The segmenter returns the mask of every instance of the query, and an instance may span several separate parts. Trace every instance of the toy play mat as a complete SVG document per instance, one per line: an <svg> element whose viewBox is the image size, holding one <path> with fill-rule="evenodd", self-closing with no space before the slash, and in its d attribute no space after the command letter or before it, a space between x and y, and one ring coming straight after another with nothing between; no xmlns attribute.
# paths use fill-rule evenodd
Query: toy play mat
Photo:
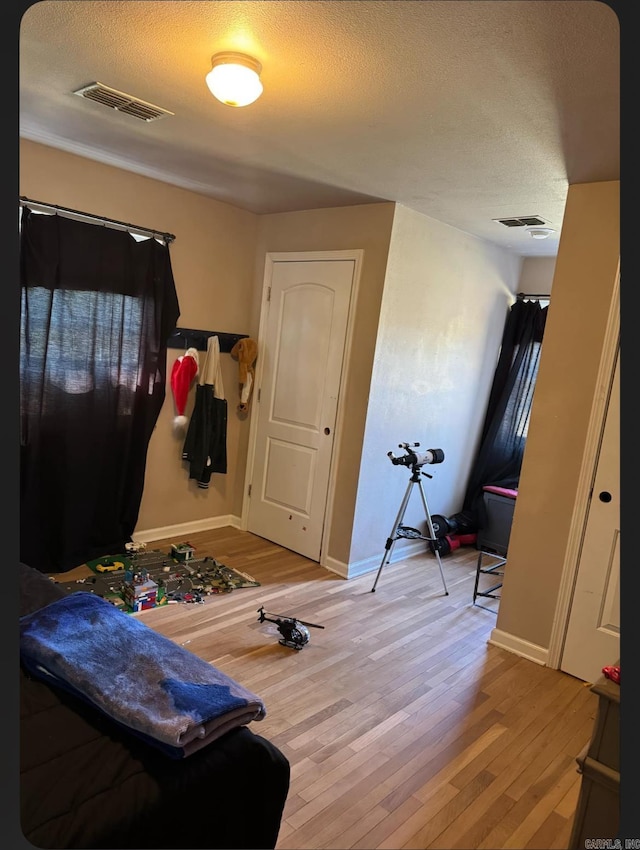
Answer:
<svg viewBox="0 0 640 850"><path fill-rule="evenodd" d="M56 581L68 593L83 591L94 593L107 599L119 608L129 613L172 603L196 603L204 601L204 597L213 594L230 592L238 588L261 586L251 576L227 566L209 556L179 560L160 550L152 550L133 554L121 554L107 555L86 563L92 573L90 577L67 582Z"/></svg>

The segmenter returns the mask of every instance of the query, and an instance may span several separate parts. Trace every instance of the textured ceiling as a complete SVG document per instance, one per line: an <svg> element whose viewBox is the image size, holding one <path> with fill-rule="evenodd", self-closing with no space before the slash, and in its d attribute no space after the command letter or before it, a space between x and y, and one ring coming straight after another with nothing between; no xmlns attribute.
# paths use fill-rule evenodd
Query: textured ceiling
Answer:
<svg viewBox="0 0 640 850"><path fill-rule="evenodd" d="M152 1L42 0L26 10L20 26L20 136L168 182L258 213L267 213L389 200L397 202L523 256L555 256L569 184L619 179L619 22L612 9L598 0L269 0ZM224 106L211 96L204 81L214 52L240 49L262 62L264 93L256 103L241 109ZM175 113L150 124L71 94L95 80ZM533 240L522 228L507 228L492 219L538 215L558 232L547 240Z"/></svg>

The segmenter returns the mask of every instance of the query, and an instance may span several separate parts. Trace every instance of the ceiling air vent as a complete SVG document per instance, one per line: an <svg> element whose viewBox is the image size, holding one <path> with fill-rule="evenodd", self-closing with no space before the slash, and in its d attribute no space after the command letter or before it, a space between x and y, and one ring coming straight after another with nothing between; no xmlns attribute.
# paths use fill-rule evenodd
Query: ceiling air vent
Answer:
<svg viewBox="0 0 640 850"><path fill-rule="evenodd" d="M522 216L520 217L515 217L500 219L492 219L496 222L508 227L518 227L539 226L547 224L547 222L538 216Z"/></svg>
<svg viewBox="0 0 640 850"><path fill-rule="evenodd" d="M174 113L97 82L96 82L72 92L75 94L146 122L150 122Z"/></svg>

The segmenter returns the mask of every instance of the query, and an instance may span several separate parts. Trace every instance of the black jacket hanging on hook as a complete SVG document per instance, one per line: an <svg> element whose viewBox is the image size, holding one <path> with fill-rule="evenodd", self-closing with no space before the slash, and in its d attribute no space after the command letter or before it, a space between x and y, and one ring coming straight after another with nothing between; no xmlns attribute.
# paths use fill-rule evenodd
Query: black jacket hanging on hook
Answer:
<svg viewBox="0 0 640 850"><path fill-rule="evenodd" d="M190 463L189 478L197 480L199 488L208 489L212 473L226 474L227 470L226 435L227 431L227 402L224 397L224 390L220 362L220 349L218 336L211 336L207 343L207 352L197 388L194 407L184 443L182 458Z"/></svg>

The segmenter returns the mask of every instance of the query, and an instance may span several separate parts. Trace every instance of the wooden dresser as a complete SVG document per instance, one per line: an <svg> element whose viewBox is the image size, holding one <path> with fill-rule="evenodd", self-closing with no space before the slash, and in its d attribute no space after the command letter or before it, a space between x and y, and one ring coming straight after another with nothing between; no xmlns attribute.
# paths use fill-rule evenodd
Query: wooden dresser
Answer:
<svg viewBox="0 0 640 850"><path fill-rule="evenodd" d="M620 746L619 733L620 686L603 676L590 688L598 697L598 708L591 740L581 754L577 758L578 770L582 775L581 787L569 846L570 850L585 850L585 839L604 838L612 839L616 837L619 826Z"/></svg>

